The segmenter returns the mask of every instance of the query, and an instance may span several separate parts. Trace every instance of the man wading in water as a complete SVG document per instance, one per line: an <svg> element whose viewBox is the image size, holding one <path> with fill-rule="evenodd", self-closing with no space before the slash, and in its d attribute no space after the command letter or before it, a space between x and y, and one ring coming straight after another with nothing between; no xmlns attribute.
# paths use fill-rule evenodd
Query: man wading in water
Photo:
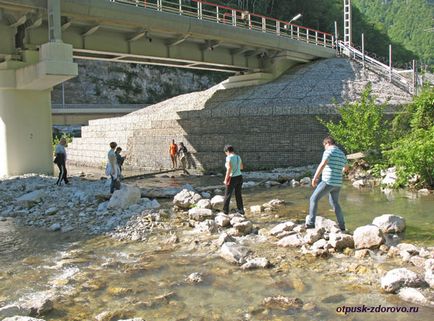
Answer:
<svg viewBox="0 0 434 321"><path fill-rule="evenodd" d="M315 228L315 220L317 212L318 203L321 198L327 194L329 194L329 201L335 212L340 230L345 232L345 223L341 208L339 204L339 194L342 184L342 180L343 172L349 171L345 154L335 145L334 139L329 136L323 140L323 145L325 149L322 160L317 169L312 182L312 187L316 188L310 199L309 214L306 220L306 229ZM322 173L322 181L318 184L320 174Z"/></svg>

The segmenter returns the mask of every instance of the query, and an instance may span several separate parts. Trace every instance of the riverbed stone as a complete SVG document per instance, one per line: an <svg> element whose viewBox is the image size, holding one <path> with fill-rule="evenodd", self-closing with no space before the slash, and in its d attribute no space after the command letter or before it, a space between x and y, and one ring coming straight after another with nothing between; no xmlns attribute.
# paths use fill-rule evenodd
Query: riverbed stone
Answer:
<svg viewBox="0 0 434 321"><path fill-rule="evenodd" d="M188 209L190 208L198 202L202 197L202 196L193 191L191 191L187 189L183 189L183 190L174 196L173 202L174 206L175 206L182 209Z"/></svg>
<svg viewBox="0 0 434 321"><path fill-rule="evenodd" d="M219 210L223 209L224 197L221 195L215 195L211 200L211 207L214 209L219 209Z"/></svg>
<svg viewBox="0 0 434 321"><path fill-rule="evenodd" d="M211 209L211 203L209 199L202 199L198 201L196 205L197 208L210 209Z"/></svg>
<svg viewBox="0 0 434 321"><path fill-rule="evenodd" d="M109 201L107 208L110 209L118 209L116 208L125 209L131 205L135 204L139 202L141 197L141 193L140 189L136 187L124 184L120 190L116 190L112 195Z"/></svg>
<svg viewBox="0 0 434 321"><path fill-rule="evenodd" d="M369 256L370 254L369 250L367 249L363 249L359 250L356 250L354 254L354 257L358 259L364 258Z"/></svg>
<svg viewBox="0 0 434 321"><path fill-rule="evenodd" d="M286 247L299 247L304 244L304 240L303 239L299 234L295 234L284 237L277 242L278 247L279 246Z"/></svg>
<svg viewBox="0 0 434 321"><path fill-rule="evenodd" d="M16 204L26 208L30 208L34 206L34 204L40 202L45 196L46 198L46 194L44 190L36 190L29 193L27 193L17 198L16 199Z"/></svg>
<svg viewBox="0 0 434 321"><path fill-rule="evenodd" d="M246 261L247 256L249 255L250 251L247 247L243 246L240 245L233 242L227 242L222 245L222 246L219 253L222 258L231 263L241 264L241 265L245 263Z"/></svg>
<svg viewBox="0 0 434 321"><path fill-rule="evenodd" d="M381 279L381 286L384 291L389 292L395 292L402 287L418 287L423 285L424 283L423 279L416 273L405 268L398 268L388 271Z"/></svg>
<svg viewBox="0 0 434 321"><path fill-rule="evenodd" d="M226 227L230 226L230 220L229 216L223 213L218 213L214 219L216 224L221 227Z"/></svg>
<svg viewBox="0 0 434 321"><path fill-rule="evenodd" d="M188 212L189 218L198 221L203 221L207 219L211 219L214 218L214 215L211 209L202 208L198 208L197 207L190 209Z"/></svg>
<svg viewBox="0 0 434 321"><path fill-rule="evenodd" d="M305 177L301 179L300 182L301 185L311 185L311 178L309 177Z"/></svg>
<svg viewBox="0 0 434 321"><path fill-rule="evenodd" d="M392 186L396 183L398 176L396 172L396 167L392 167L390 168L389 168L385 171L381 173L385 175L381 182L382 185L387 186Z"/></svg>
<svg viewBox="0 0 434 321"><path fill-rule="evenodd" d="M425 280L431 288L434 288L434 259L429 259L425 261L425 272L424 276Z"/></svg>
<svg viewBox="0 0 434 321"><path fill-rule="evenodd" d="M264 209L269 209L274 210L284 205L285 203L285 201L277 199L272 199L272 200L262 205Z"/></svg>
<svg viewBox="0 0 434 321"><path fill-rule="evenodd" d="M329 244L338 251L342 251L346 248L354 248L354 241L353 236L347 234L337 233L330 233L329 236Z"/></svg>
<svg viewBox="0 0 434 321"><path fill-rule="evenodd" d="M423 268L425 265L425 259L420 257L421 256L412 256L409 261L411 264L417 267Z"/></svg>
<svg viewBox="0 0 434 321"><path fill-rule="evenodd" d="M321 239L312 244L311 249L313 250L324 249L328 243L325 239Z"/></svg>
<svg viewBox="0 0 434 321"><path fill-rule="evenodd" d="M285 231L291 231L297 224L291 221L286 221L288 222L284 222L277 225L270 230L270 234L274 236L276 236L280 234Z"/></svg>
<svg viewBox="0 0 434 321"><path fill-rule="evenodd" d="M270 267L270 262L265 258L262 257L258 258L250 259L240 267L244 270L249 270L261 268L265 268Z"/></svg>
<svg viewBox="0 0 434 321"><path fill-rule="evenodd" d="M404 231L406 227L406 225L405 218L396 215L390 214L385 214L374 218L372 224L378 226L383 233L399 233Z"/></svg>
<svg viewBox="0 0 434 321"><path fill-rule="evenodd" d="M217 238L216 243L218 246L222 246L224 243L228 242L235 243L236 241L234 237L230 235L225 232L224 232L220 234L218 240Z"/></svg>
<svg viewBox="0 0 434 321"><path fill-rule="evenodd" d="M298 310L302 308L303 306L303 302L301 299L297 298L287 297L279 295L279 296L265 298L262 303L265 307L273 309L292 310Z"/></svg>
<svg viewBox="0 0 434 321"><path fill-rule="evenodd" d="M199 283L203 282L203 277L202 273L198 272L194 272L187 276L185 280L186 282L192 284Z"/></svg>
<svg viewBox="0 0 434 321"><path fill-rule="evenodd" d="M333 232L340 231L338 224L334 221L323 217L321 216L316 216L315 223L315 227L318 228L323 228L328 232ZM307 215L306 218L307 220Z"/></svg>
<svg viewBox="0 0 434 321"><path fill-rule="evenodd" d="M419 253L419 249L414 245L409 243L401 243L397 245L397 249L398 247L399 251L403 251L407 252L412 255L415 255Z"/></svg>
<svg viewBox="0 0 434 321"><path fill-rule="evenodd" d="M253 213L262 213L264 211L264 207L261 205L254 205L250 207L250 212Z"/></svg>
<svg viewBox="0 0 434 321"><path fill-rule="evenodd" d="M321 239L323 236L325 232L325 228L321 227L322 228L308 229L304 237L304 243L311 244L312 244Z"/></svg>
<svg viewBox="0 0 434 321"><path fill-rule="evenodd" d="M233 226L238 232L238 236L241 236L249 234L253 231L253 225L251 221L245 220L240 222L234 224L233 225L231 220L232 227Z"/></svg>
<svg viewBox="0 0 434 321"><path fill-rule="evenodd" d="M210 219L207 219L203 221L196 224L194 229L196 232L203 233L211 233L209 234L216 233L218 230L218 228L214 220Z"/></svg>
<svg viewBox="0 0 434 321"><path fill-rule="evenodd" d="M50 226L49 230L54 232L55 231L60 231L61 229L61 224L59 223L54 223Z"/></svg>
<svg viewBox="0 0 434 321"><path fill-rule="evenodd" d="M434 302L427 299L422 292L417 289L409 287L404 287L399 290L398 294L400 298L404 301L415 304L421 305L423 306L434 307Z"/></svg>
<svg viewBox="0 0 434 321"><path fill-rule="evenodd" d="M369 249L378 248L385 241L382 233L380 229L375 225L367 225L359 227L355 230L353 234L354 244L356 249L361 249L365 248Z"/></svg>

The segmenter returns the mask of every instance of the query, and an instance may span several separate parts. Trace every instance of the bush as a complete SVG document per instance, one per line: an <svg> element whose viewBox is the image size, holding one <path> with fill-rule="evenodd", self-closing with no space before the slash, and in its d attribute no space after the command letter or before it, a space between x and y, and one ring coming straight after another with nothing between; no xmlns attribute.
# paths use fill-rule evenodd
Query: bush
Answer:
<svg viewBox="0 0 434 321"><path fill-rule="evenodd" d="M388 134L387 123L384 119L384 109L386 104L379 105L375 103L375 97L371 96L372 89L369 83L363 91L359 102L351 103L347 102L341 107L337 106L341 119L336 123L329 121L319 120L328 130L331 136L349 153L375 151L379 152L383 143L385 143Z"/></svg>
<svg viewBox="0 0 434 321"><path fill-rule="evenodd" d="M419 186L429 185L434 187L434 125L427 129L415 129L409 134L394 142L391 150L384 152L390 163L394 164L397 168L398 176L397 184L401 186L407 185L408 180L416 175L420 177L416 185Z"/></svg>

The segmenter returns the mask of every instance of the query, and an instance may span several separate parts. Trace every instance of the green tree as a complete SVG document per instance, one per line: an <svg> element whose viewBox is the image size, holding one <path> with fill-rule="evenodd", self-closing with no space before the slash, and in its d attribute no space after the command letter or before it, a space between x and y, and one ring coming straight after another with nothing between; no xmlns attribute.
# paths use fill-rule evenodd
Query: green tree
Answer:
<svg viewBox="0 0 434 321"><path fill-rule="evenodd" d="M364 152L373 151L379 152L381 149L381 145L385 143L387 138L388 128L387 123L384 118L384 109L386 104L379 105L375 103L375 98L371 94L372 90L370 84L363 90L360 101L352 103L347 102L342 106L336 106L339 112L341 119L337 122L320 120L337 142L344 147L346 151L350 153L364 151Z"/></svg>

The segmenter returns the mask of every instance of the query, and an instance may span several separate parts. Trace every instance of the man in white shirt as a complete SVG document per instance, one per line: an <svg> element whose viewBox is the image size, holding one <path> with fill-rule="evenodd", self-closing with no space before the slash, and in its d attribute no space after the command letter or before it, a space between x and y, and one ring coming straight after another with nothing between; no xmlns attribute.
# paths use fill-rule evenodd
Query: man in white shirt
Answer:
<svg viewBox="0 0 434 321"><path fill-rule="evenodd" d="M69 182L67 178L66 161L66 152L65 147L67 147L67 143L65 138L63 136L60 140L59 144L56 145L55 150L55 156L54 163L58 166L59 170L59 176L56 185L61 186L62 180L66 183L64 184L69 184Z"/></svg>

